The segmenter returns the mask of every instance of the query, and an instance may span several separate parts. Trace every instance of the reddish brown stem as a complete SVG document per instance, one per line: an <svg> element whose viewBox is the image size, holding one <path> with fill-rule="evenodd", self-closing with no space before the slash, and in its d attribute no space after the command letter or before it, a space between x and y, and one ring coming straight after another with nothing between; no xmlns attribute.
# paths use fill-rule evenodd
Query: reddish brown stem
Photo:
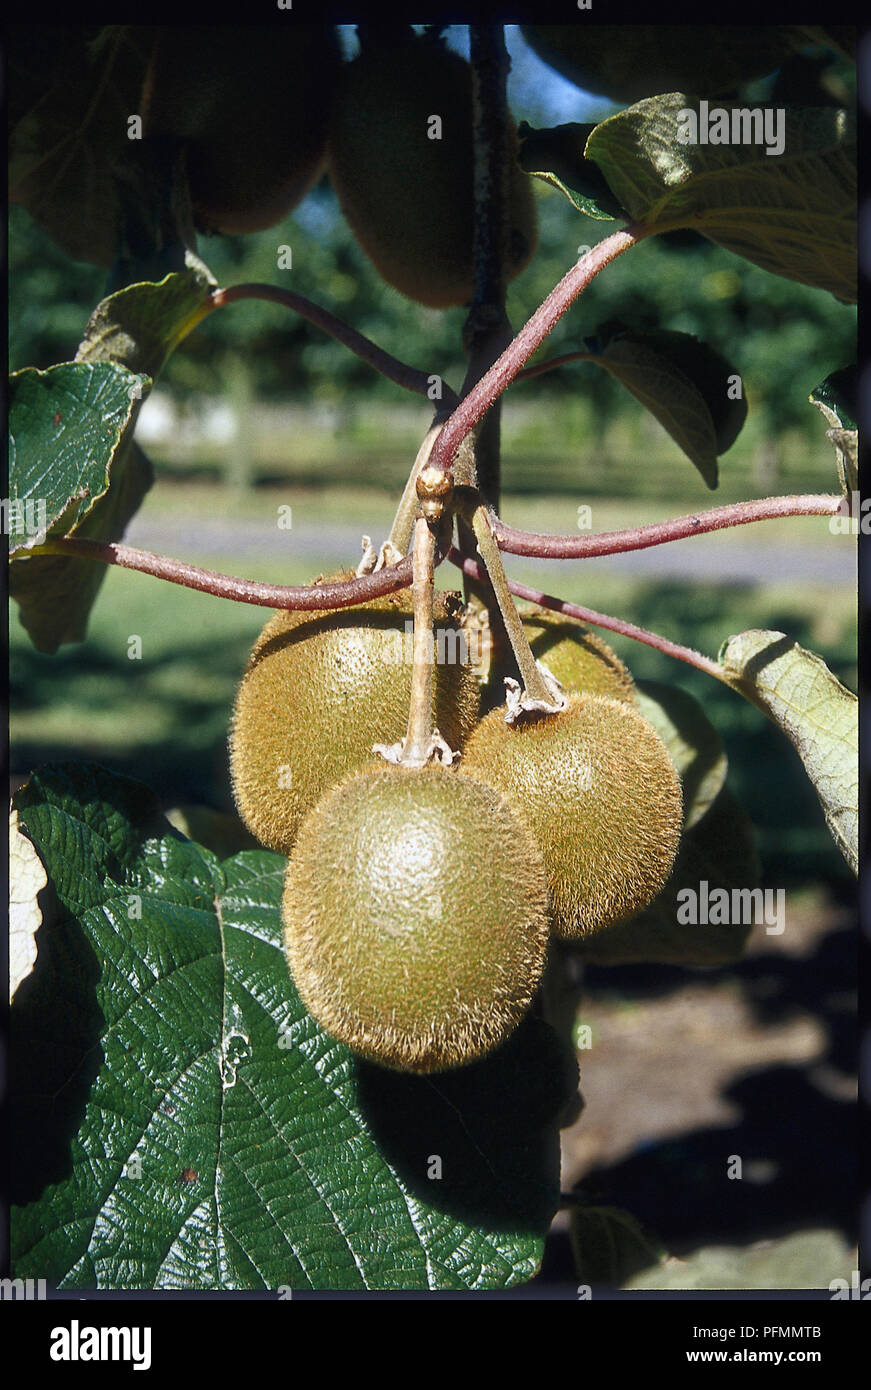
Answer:
<svg viewBox="0 0 871 1390"><path fill-rule="evenodd" d="M643 643L699 669L721 681L725 680L724 672L717 662L696 651L630 623L563 600L515 581L508 580L508 588L513 595L573 618L613 631ZM475 578L479 578L484 570L474 561L464 556L453 546L446 557L465 573Z"/></svg>
<svg viewBox="0 0 871 1390"><path fill-rule="evenodd" d="M494 517L491 523L500 551L543 559L586 558L641 549L717 530L785 516L800 515L835 515L842 506L842 497L831 494L810 494L767 498L726 505L703 512L621 531L603 533L587 536L561 536L515 530Z"/></svg>
<svg viewBox="0 0 871 1390"><path fill-rule="evenodd" d="M604 267L647 234L645 228L636 227L612 233L579 260L555 287L496 361L464 398L447 421L433 450L430 463L444 469L450 466L461 442L492 406L582 291Z"/></svg>
<svg viewBox="0 0 871 1390"><path fill-rule="evenodd" d="M132 569L190 588L235 601L278 609L317 610L348 607L408 586L412 579L412 557L408 556L395 565L345 581L306 586L282 586L247 580L205 570L175 559L135 549L119 543L110 543L74 537L50 538L33 553L35 558L41 555L69 556ZM436 564L445 557L436 554Z"/></svg>
<svg viewBox="0 0 871 1390"><path fill-rule="evenodd" d="M297 293L265 283L251 282L218 289L212 293L211 300L214 310L240 300L253 299L272 301L290 309L334 338L388 379L418 394L427 395L432 388L432 375L409 366L381 349L334 314ZM455 392L440 378L443 400L457 400Z"/></svg>

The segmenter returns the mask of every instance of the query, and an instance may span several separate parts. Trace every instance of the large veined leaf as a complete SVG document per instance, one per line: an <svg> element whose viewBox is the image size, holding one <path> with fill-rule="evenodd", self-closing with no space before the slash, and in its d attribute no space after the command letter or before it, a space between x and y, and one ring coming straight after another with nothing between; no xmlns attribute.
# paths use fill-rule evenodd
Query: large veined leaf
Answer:
<svg viewBox="0 0 871 1390"><path fill-rule="evenodd" d="M689 334L669 331L639 331L620 327L591 356L649 410L698 469L709 488L714 489L718 481L718 456L732 446L746 418L747 408L737 371L713 348Z"/></svg>
<svg viewBox="0 0 871 1390"><path fill-rule="evenodd" d="M10 417L10 499L17 499L23 516L44 507L49 535L74 535L102 541L119 541L152 482L151 464L132 436L139 409L170 353L204 316L215 280L195 257L187 270L169 275L158 284L136 284L107 297L93 312L74 363L63 363L42 373L28 368L12 377ZM106 573L104 565L58 555L27 554L44 538L23 533L10 574L10 591L20 606L22 622L37 649L52 653L62 644L83 640L89 614Z"/></svg>
<svg viewBox="0 0 871 1390"><path fill-rule="evenodd" d="M468 1068L423 1078L397 1074L361 1062L322 1032L302 1007L287 970L281 943L280 905L286 862L268 851L246 851L223 862L169 827L146 788L87 763L44 768L15 797L21 826L38 849L57 894L57 917L39 931L37 968L18 988L11 1015L10 1091L13 1110L12 1227L14 1272L65 1288L344 1289L486 1289L517 1284L535 1274L558 1197L558 1112L566 1096L559 1040L547 1024L531 1018L494 1055Z"/></svg>
<svg viewBox="0 0 871 1390"><path fill-rule="evenodd" d="M140 96L154 31L146 25L115 25L91 30L84 26L57 26L42 24L12 26L8 33L10 124L9 181L11 202L22 204L71 256L109 267L117 251L120 218L119 175L138 147L138 141L131 141L131 120L141 109Z"/></svg>
<svg viewBox="0 0 871 1390"><path fill-rule="evenodd" d="M718 656L728 683L761 709L779 726L797 750L820 800L829 830L852 870L858 871L858 698L836 679L820 657L806 650L780 631L750 630L726 640Z"/></svg>
<svg viewBox="0 0 871 1390"><path fill-rule="evenodd" d="M127 286L101 301L91 315L77 353L76 361L109 361L122 363L131 370L145 373L156 379L169 356L183 339L209 313L209 296L218 283L201 260L187 252L188 269L168 275L158 283L140 283Z"/></svg>
<svg viewBox="0 0 871 1390"><path fill-rule="evenodd" d="M600 166L614 194L632 218L656 232L687 226L776 274L827 290L844 301L855 302L857 291L856 203L857 178L854 124L846 111L817 107L785 107L783 152L769 155L765 143L701 143L701 118L698 143L684 143L689 132L684 113L724 111L732 128L732 113L753 110L730 102L717 106L680 91L646 99L598 125L588 139L585 154Z"/></svg>
<svg viewBox="0 0 871 1390"><path fill-rule="evenodd" d="M82 364L62 363L43 372L27 367L10 378L9 421L9 496L26 524L28 511L40 522L38 535L31 534L24 523L18 533L10 528L10 554L31 549L46 534L65 534L79 527L109 489L111 466L140 399L149 383L148 377L111 362Z"/></svg>

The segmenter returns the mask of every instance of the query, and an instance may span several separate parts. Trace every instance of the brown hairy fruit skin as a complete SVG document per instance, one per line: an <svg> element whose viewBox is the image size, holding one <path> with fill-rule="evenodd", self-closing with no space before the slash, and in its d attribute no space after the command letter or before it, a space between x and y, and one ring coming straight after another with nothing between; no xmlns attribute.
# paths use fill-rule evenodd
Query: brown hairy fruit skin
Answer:
<svg viewBox="0 0 871 1390"><path fill-rule="evenodd" d="M230 731L230 771L237 807L244 824L267 847L289 855L301 820L332 784L372 760L372 745L397 743L406 735L411 693L410 628L413 619L412 594L408 588L348 609L311 612L282 610L272 615L255 644L237 694ZM438 590L434 602L435 656L433 671L433 719L452 751L460 749L475 723L479 708L478 686L470 663L461 660L459 617ZM351 578L349 571L334 578Z"/></svg>
<svg viewBox="0 0 871 1390"><path fill-rule="evenodd" d="M569 694L597 694L630 702L634 700L634 681L629 671L607 643L576 620L545 610L535 609L523 614L523 626L534 657L545 665Z"/></svg>
<svg viewBox="0 0 871 1390"><path fill-rule="evenodd" d="M483 718L464 749L463 770L502 792L533 833L545 857L555 936L580 939L638 913L659 893L671 871L682 832L682 796L680 783L662 739L632 704L599 695L570 696L567 709L553 716L525 717L513 725L504 723L505 706Z"/></svg>
<svg viewBox="0 0 871 1390"><path fill-rule="evenodd" d="M399 1070L426 1074L475 1061L504 1041L527 1012L544 967L549 933L544 865L532 838L497 792L454 769L432 765L419 769L381 764L368 767L332 788L305 819L288 865L283 902L284 940L289 967L306 1008L325 1031L368 1060Z"/></svg>
<svg viewBox="0 0 871 1390"><path fill-rule="evenodd" d="M340 51L335 30L329 26L165 26L160 33L143 91L143 128L145 137L171 137L184 146L192 204L198 228L205 232L250 233L273 226L288 214L324 171L329 102L340 68Z"/></svg>
<svg viewBox="0 0 871 1390"><path fill-rule="evenodd" d="M332 110L328 143L328 165L331 180L353 233L384 279L405 295L431 308L468 303L474 293L474 193L472 72L467 61L429 40L413 36L403 42L363 50L343 71ZM515 164L516 128L510 126L509 223L506 250L506 277L514 278L529 261L536 245L536 212L530 177ZM428 139L428 121L433 114L442 118L442 139Z"/></svg>

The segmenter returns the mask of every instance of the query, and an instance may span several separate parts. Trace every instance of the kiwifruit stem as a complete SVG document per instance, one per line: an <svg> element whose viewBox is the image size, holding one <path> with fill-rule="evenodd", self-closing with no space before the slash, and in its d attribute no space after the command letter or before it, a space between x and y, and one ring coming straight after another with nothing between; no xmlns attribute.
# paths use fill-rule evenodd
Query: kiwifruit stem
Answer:
<svg viewBox="0 0 871 1390"><path fill-rule="evenodd" d="M435 544L434 536L427 522L421 518L415 521L413 543L413 582L412 586L414 627L413 640L413 664L409 718L406 738L400 762L421 767L429 758L432 733L433 612L433 583Z"/></svg>
<svg viewBox="0 0 871 1390"><path fill-rule="evenodd" d="M550 708L554 707L554 697L535 661L518 612L512 598L496 541L491 527L489 510L480 504L472 513L471 522L479 551L497 599L502 617L517 663L526 696Z"/></svg>

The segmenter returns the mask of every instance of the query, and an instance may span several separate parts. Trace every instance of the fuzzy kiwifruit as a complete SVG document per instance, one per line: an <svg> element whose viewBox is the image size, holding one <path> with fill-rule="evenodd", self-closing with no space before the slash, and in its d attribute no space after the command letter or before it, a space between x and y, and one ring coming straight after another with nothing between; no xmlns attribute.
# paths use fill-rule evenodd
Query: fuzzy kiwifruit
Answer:
<svg viewBox="0 0 871 1390"><path fill-rule="evenodd" d="M606 642L575 619L541 609L535 608L522 614L523 626L534 657L545 665L568 694L599 694L622 700L632 701L634 697L634 681L629 671Z"/></svg>
<svg viewBox="0 0 871 1390"><path fill-rule="evenodd" d="M469 302L474 290L474 178L472 73L469 63L431 38L412 35L370 42L343 71L332 110L328 143L328 171L344 212L360 244L388 283L418 302L434 308ZM510 127L509 224L506 235L505 272L509 280L519 273L531 256L536 242L536 213L530 178L516 163L516 128ZM434 122L435 116L441 119L440 139Z"/></svg>
<svg viewBox="0 0 871 1390"><path fill-rule="evenodd" d="M205 232L248 233L274 226L298 203L324 169L327 122L332 91L341 65L337 33L330 25L231 25L173 26L161 28L143 91L143 130L146 139L172 139L184 147L192 206L198 227Z"/></svg>
<svg viewBox="0 0 871 1390"><path fill-rule="evenodd" d="M599 695L570 696L566 709L555 715L525 716L513 724L505 724L505 707L493 711L482 720L464 748L463 770L500 790L532 832L544 854L556 936L580 938L635 915L653 899L668 878L679 843L682 820L682 793L678 778L662 739L632 704Z"/></svg>
<svg viewBox="0 0 871 1390"><path fill-rule="evenodd" d="M532 838L497 792L454 769L430 765L421 769L384 765L367 767L333 787L304 820L288 864L283 902L284 940L289 966L304 1005L325 1031L364 1057L391 1068L420 1073L449 1069L478 1059L505 1040L528 1009L544 967L549 932L544 866Z"/></svg>
<svg viewBox="0 0 871 1390"><path fill-rule="evenodd" d="M411 634L413 615L411 591L405 589L351 608L312 612L283 610L269 619L254 647L236 697L230 733L230 770L238 811L247 828L268 847L288 855L302 818L333 783L371 760L373 744L395 744L406 735L411 692ZM433 719L452 751L461 748L477 717L479 705L478 685L461 639L456 606L436 590L434 609Z"/></svg>

